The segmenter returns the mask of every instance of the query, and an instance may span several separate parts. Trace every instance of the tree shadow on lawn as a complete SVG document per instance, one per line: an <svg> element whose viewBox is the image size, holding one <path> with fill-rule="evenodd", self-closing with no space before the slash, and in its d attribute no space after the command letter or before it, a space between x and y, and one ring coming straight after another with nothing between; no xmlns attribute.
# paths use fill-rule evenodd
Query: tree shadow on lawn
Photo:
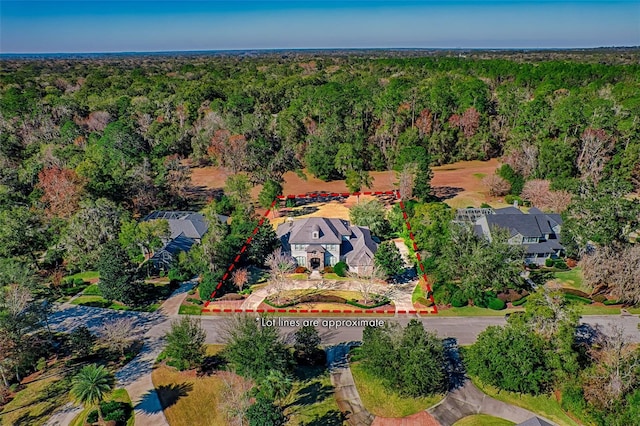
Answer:
<svg viewBox="0 0 640 426"><path fill-rule="evenodd" d="M332 410L321 416L316 416L312 421L301 423L301 426L342 426L346 420L346 416L342 413L336 410Z"/></svg>
<svg viewBox="0 0 640 426"><path fill-rule="evenodd" d="M199 377L212 375L215 371L223 370L227 364L226 358L219 354L210 356L206 356L197 372L197 376Z"/></svg>
<svg viewBox="0 0 640 426"><path fill-rule="evenodd" d="M160 403L161 407L157 408L155 406L155 402L151 392L148 392L136 408L152 413L161 411L161 410L166 409L177 403L180 398L185 397L193 390L193 384L189 382L185 382L180 384L172 384L159 386L156 390L157 396Z"/></svg>

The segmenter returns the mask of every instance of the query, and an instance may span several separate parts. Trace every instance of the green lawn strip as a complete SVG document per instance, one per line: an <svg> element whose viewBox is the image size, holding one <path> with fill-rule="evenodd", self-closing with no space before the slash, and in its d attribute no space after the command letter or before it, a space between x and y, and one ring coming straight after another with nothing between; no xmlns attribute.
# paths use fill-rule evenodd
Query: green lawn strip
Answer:
<svg viewBox="0 0 640 426"><path fill-rule="evenodd" d="M444 395L437 395L429 397L423 397L415 398L404 396L389 388L384 384L382 380L367 372L359 362L351 363L351 369L358 392L365 408L374 415L385 417L404 417L424 410L436 404L443 399Z"/></svg>
<svg viewBox="0 0 640 426"><path fill-rule="evenodd" d="M82 292L83 295L88 296L100 296L102 295L100 290L97 284L93 284L89 286Z"/></svg>
<svg viewBox="0 0 640 426"><path fill-rule="evenodd" d="M342 417L334 396L334 389L330 379L329 373L323 368L301 367L296 370L296 378L291 392L284 402L285 414L290 417L286 425L329 424L338 424Z"/></svg>
<svg viewBox="0 0 640 426"><path fill-rule="evenodd" d="M190 304L191 303L184 303L186 304L182 304L179 308L179 314L182 315L201 315L202 313L203 306Z"/></svg>
<svg viewBox="0 0 640 426"><path fill-rule="evenodd" d="M508 426L515 425L515 423L501 418L488 415L484 414L475 414L477 415L468 416L461 419L454 423L453 426Z"/></svg>
<svg viewBox="0 0 640 426"><path fill-rule="evenodd" d="M123 388L119 388L112 391L110 395L105 398L105 401L115 401L127 403L132 406L130 398L127 391ZM89 414L97 408L94 406L84 408L80 414L74 418L70 424L70 426L83 426ZM126 426L134 426L135 422L135 414L132 407L131 415L127 421Z"/></svg>
<svg viewBox="0 0 640 426"><path fill-rule="evenodd" d="M640 314L640 306L636 307L630 308L626 308L627 311L632 314Z"/></svg>
<svg viewBox="0 0 640 426"><path fill-rule="evenodd" d="M26 387L15 395L14 399L7 403L0 415L0 425L5 426L21 424L38 426L44 424L52 414L54 410L70 401L69 390L70 385L68 380L64 380L59 375L52 373L46 373L48 377L36 380L26 385Z"/></svg>
<svg viewBox="0 0 640 426"><path fill-rule="evenodd" d="M590 293L591 289L583 287L583 276L582 271L580 267L575 268L567 271L560 271L554 272L554 276L562 285L577 289L585 292Z"/></svg>
<svg viewBox="0 0 640 426"><path fill-rule="evenodd" d="M592 304L587 305L581 304L579 307L581 315L619 315L621 312L620 307L612 306L607 306Z"/></svg>
<svg viewBox="0 0 640 426"><path fill-rule="evenodd" d="M486 308L482 308L474 306L466 306L458 308L454 307L446 309L438 309L438 316L459 316L463 317L476 316L503 316L508 313L519 312L523 312L525 307L512 308L500 310L494 310Z"/></svg>
<svg viewBox="0 0 640 426"><path fill-rule="evenodd" d="M73 279L80 278L86 281L99 278L99 272L97 271L83 271L85 272L81 272L65 277L65 278L69 279Z"/></svg>
<svg viewBox="0 0 640 426"><path fill-rule="evenodd" d="M476 377L471 377L474 384L481 390L488 395L496 399L528 410L547 418L561 426L577 426L578 424L567 415L562 409L559 403L553 395L541 395L535 396L500 390L493 386L482 384Z"/></svg>
<svg viewBox="0 0 640 426"><path fill-rule="evenodd" d="M412 303L416 303L418 298L425 297L426 297L426 293L419 283L418 283L414 289L412 295Z"/></svg>

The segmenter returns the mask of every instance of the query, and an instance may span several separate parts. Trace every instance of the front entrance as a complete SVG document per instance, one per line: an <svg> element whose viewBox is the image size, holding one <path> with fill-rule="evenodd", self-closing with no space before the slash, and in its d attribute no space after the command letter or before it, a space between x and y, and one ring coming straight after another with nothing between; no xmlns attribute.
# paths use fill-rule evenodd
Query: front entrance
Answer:
<svg viewBox="0 0 640 426"><path fill-rule="evenodd" d="M315 270L319 269L321 264L321 260L318 258L311 258L310 261L310 267Z"/></svg>

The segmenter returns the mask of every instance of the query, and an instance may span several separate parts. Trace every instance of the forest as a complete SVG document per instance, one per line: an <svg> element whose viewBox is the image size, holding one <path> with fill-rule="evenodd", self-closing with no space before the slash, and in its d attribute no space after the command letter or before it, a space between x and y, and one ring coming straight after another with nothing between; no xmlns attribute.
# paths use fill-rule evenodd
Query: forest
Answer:
<svg viewBox="0 0 640 426"><path fill-rule="evenodd" d="M282 191L283 175L289 171L310 174L326 181L344 178L351 191L371 186L370 171L395 170L415 237L435 283L436 300L462 299L483 306L491 303L487 292L517 286L523 264L503 261L519 257L502 238L487 245L449 226L454 213L431 194L430 167L465 160L499 158L502 165L496 176L488 176L489 190L548 210L563 211L562 241L571 257L582 259L585 283L629 305L640 303L640 248L636 242L640 219L640 52L636 49L578 52L443 52L436 54L413 52L286 52L255 54L121 56L23 59L4 57L0 71L0 373L5 389L38 361L34 333L25 338L25 330L37 330L46 314L38 301L45 297L55 300L66 276L87 270L100 272L100 290L105 297L134 307L142 303L146 259L167 232L166 224L137 221L154 209L201 210L211 224L200 245L178 258L180 278L202 275L200 294L206 300L236 252L258 224L257 204L266 207ZM220 166L230 173L222 193L201 192L191 184L191 170L206 165ZM276 245L273 228L262 227L246 255L247 261L261 266ZM407 232L398 207L381 215L398 236ZM629 387L613 396L621 404L633 408L632 395ZM254 185L263 185L258 201L251 198L250 190ZM574 395L574 412L586 404L582 395ZM616 412L608 406L600 424L612 424L605 415ZM230 224L217 221L217 214L231 216ZM590 407L605 403L585 395ZM574 394L591 389L578 382Z"/></svg>

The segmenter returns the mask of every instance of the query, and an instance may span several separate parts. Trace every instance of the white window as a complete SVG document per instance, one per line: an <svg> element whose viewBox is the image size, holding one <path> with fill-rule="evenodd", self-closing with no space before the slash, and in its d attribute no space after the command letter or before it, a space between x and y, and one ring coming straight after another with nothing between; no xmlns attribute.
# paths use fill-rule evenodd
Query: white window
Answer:
<svg viewBox="0 0 640 426"><path fill-rule="evenodd" d="M330 256L329 258L329 262L330 266L335 266L335 265L337 262L337 260L335 256Z"/></svg>
<svg viewBox="0 0 640 426"><path fill-rule="evenodd" d="M298 266L305 267L306 267L306 260L304 256L298 256L297 258L296 256L296 261L298 265Z"/></svg>

